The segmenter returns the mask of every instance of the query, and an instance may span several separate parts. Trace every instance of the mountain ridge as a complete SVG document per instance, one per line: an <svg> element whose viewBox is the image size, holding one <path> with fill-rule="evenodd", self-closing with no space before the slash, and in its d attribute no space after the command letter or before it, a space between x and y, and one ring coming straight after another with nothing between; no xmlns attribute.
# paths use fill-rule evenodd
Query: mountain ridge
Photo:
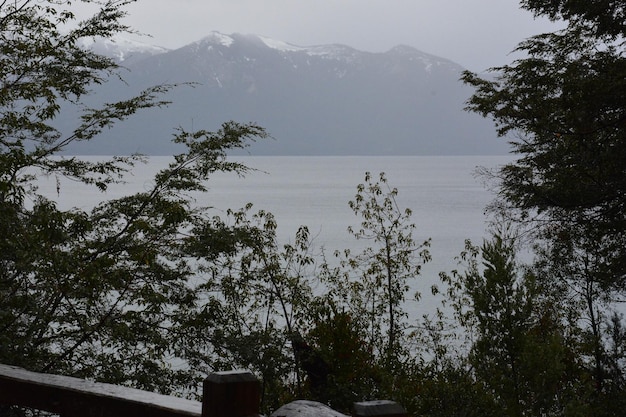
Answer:
<svg viewBox="0 0 626 417"><path fill-rule="evenodd" d="M408 45L398 45L385 52L365 52L340 44L301 46L257 35L211 32L205 37L176 49L159 48L148 45L143 49L134 42L132 53L123 50L128 44L118 40L99 50L97 42L91 47L116 59L128 71L123 73L124 83L113 80L94 92L94 102L126 98L151 85L167 83L197 83L194 88L179 87L165 98L173 102L167 110L143 112L104 134L105 145L87 143L74 146L73 153L122 153L171 154L177 148L162 134L177 127L215 130L224 121L254 122L266 128L276 140L253 144L248 151L253 154L289 155L506 154L504 143L497 139L491 122L462 110L472 90L458 81L464 68L450 60L420 51Z"/></svg>

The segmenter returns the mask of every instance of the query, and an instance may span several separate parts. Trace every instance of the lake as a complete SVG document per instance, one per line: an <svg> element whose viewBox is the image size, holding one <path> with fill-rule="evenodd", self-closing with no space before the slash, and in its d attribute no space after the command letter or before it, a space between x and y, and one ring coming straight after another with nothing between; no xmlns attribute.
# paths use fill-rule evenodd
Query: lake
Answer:
<svg viewBox="0 0 626 417"><path fill-rule="evenodd" d="M438 272L452 270L456 265L454 258L463 250L465 238L479 244L486 235L487 219L484 213L485 207L494 197L473 174L477 167L496 167L512 160L511 155L497 156L391 156L387 157L269 156L250 156L232 158L258 170L242 178L232 174L219 173L210 180L208 192L198 196L198 204L213 206L216 214L224 214L228 208L237 209L252 201L256 210L262 209L273 213L278 223L278 237L284 243L291 241L300 224L308 226L316 249L324 247L328 254L337 249L358 248L357 242L347 231L348 225L358 225L359 221L347 204L356 195L356 186L364 181L365 172L370 171L376 180L379 172L385 172L390 186L398 188L398 202L401 208L411 208L416 226L416 241L432 238L431 254L433 260L423 267L421 279L415 284L415 289L427 295L431 284L438 282ZM55 181L42 182L44 193L58 201L61 208L78 207L88 208L107 198L113 198L150 188L152 175L159 169L165 167L170 159L166 157L151 157L148 164L138 166L126 185L114 187L104 194L70 182L63 182L58 196ZM427 304L415 310L432 310Z"/></svg>

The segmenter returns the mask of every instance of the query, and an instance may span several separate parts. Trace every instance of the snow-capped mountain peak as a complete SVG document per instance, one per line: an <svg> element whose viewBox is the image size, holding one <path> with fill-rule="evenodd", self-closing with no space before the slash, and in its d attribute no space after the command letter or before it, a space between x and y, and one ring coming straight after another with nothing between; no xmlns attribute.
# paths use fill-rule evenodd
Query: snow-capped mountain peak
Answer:
<svg viewBox="0 0 626 417"><path fill-rule="evenodd" d="M225 47L229 47L235 42L232 36L226 35L216 31L213 31L208 35L196 42L194 44L209 43L215 43Z"/></svg>
<svg viewBox="0 0 626 417"><path fill-rule="evenodd" d="M225 47L230 47L239 40L243 39L262 44L269 48L284 52L288 52L301 51L307 49L302 47L287 43L287 42L263 36L250 34L239 34L239 33L227 35L213 30L213 32L196 42L195 44L207 44L217 45Z"/></svg>

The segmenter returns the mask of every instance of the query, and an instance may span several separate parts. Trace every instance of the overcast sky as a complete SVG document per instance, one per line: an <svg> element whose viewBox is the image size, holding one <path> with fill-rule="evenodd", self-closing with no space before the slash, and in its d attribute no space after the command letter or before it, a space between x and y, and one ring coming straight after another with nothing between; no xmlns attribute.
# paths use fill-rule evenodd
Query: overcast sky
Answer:
<svg viewBox="0 0 626 417"><path fill-rule="evenodd" d="M146 39L151 43L170 48L175 48L200 39L210 32L257 34L285 41L300 46L339 43L369 52L383 52L399 44L412 46L422 51L452 60L473 71L481 71L489 67L506 64L513 60L509 54L520 41L535 34L552 30L556 27L546 20L535 20L532 14L520 9L518 0L175 0L140 0L127 8L130 14L127 20L136 30L152 35L154 39Z"/></svg>

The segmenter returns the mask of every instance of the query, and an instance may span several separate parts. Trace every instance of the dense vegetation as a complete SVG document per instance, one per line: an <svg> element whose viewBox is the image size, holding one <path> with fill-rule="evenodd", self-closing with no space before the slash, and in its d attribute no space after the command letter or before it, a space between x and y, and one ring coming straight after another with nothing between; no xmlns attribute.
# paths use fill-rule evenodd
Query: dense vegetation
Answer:
<svg viewBox="0 0 626 417"><path fill-rule="evenodd" d="M198 394L199 381L210 371L246 366L262 377L265 412L296 398L316 399L346 412L354 401L378 398L396 399L417 416L618 416L625 410L626 329L616 309L625 291L626 83L623 4L613 1L521 1L526 10L568 23L563 31L535 36L519 45L527 57L495 70L491 81L466 72L463 80L477 88L467 107L495 120L501 134L515 137L511 145L519 160L490 174L497 187L492 238L477 247L468 241L457 270L441 273L441 285L431 290L444 300L441 310L416 321L403 311L411 280L418 279L421 265L429 260L428 241L415 241L411 212L396 205L397 190L388 185L386 177L367 174L349 205L362 222L351 234L371 244L359 254L346 250L317 259L311 255L308 230L301 227L292 245L278 245L273 215L248 206L216 218L209 208L194 205L193 193L203 192L215 171L244 174L250 169L227 159L227 152L268 136L260 126L226 121L217 131L173 130L173 139L183 149L145 192L106 201L91 210L64 210L38 193L36 179L42 176L73 179L104 191L130 172L141 156L116 157L96 163L62 155L72 142L98 140L98 134L137 112L168 105L162 98L175 85L154 86L135 97L90 108L82 103L93 85L123 74L114 62L80 47L80 39L130 30L121 23L128 0L82 0L99 7L93 17L77 23L69 0L0 1L0 362L43 372L58 373L192 397ZM73 129L60 128L53 123L62 110L79 115ZM536 257L530 266L516 262L519 247L531 248ZM20 414L26 411L3 408L0 414Z"/></svg>

